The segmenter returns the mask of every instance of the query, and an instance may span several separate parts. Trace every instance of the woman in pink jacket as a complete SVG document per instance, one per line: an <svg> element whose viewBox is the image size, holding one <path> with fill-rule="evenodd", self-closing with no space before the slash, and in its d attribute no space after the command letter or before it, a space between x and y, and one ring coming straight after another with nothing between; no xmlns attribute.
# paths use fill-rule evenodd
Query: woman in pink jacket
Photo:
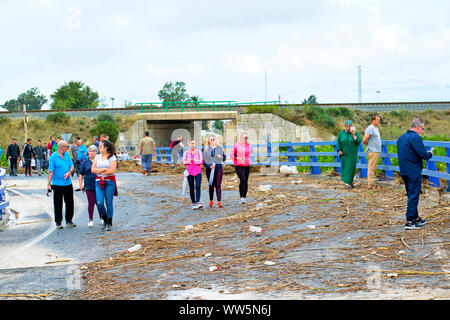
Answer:
<svg viewBox="0 0 450 320"><path fill-rule="evenodd" d="M201 190L201 181L202 177L201 170L201 166L203 162L203 157L201 151L196 149L195 144L195 140L191 140L189 143L190 149L184 152L183 157L183 164L187 167L188 175L187 179L189 184L191 201L192 201L194 210L204 208L200 202ZM195 182L195 192L194 189L194 180Z"/></svg>
<svg viewBox="0 0 450 320"><path fill-rule="evenodd" d="M248 182L250 170L250 162L251 164L250 156L252 152L251 146L248 142L248 133L244 131L240 134L238 142L234 145L232 150L230 156L234 163L236 173L240 180L239 188L240 198L240 203L245 205L246 201L246 197L248 190Z"/></svg>

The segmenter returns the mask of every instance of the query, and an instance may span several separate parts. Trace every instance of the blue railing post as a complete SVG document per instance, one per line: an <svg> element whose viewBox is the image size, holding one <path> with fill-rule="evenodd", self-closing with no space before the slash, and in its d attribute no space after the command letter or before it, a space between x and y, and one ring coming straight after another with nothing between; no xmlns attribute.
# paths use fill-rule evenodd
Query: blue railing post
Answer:
<svg viewBox="0 0 450 320"><path fill-rule="evenodd" d="M368 169L364 168L360 168L359 170L358 168L358 176L361 178L367 178L368 176ZM358 156L359 162L361 164L367 164L367 162L366 155L362 156ZM360 152L364 153L364 150L362 144L360 144L359 147L359 152L362 153Z"/></svg>
<svg viewBox="0 0 450 320"><path fill-rule="evenodd" d="M439 178L430 176L428 178L428 185L432 187L437 187L437 188L441 187ZM429 160L427 162L426 168L429 170L436 171L437 173L437 169L435 161ZM431 147L427 147L427 151L431 151ZM448 168L448 163L447 166ZM432 157L431 159L433 159Z"/></svg>
<svg viewBox="0 0 450 320"><path fill-rule="evenodd" d="M395 180L394 172L391 170L384 170L383 169L386 180ZM386 165L391 166L391 164L390 157L386 156L387 157L382 157L382 161L383 165ZM389 153L387 147L386 143L385 145L382 146L382 153Z"/></svg>
<svg viewBox="0 0 450 320"><path fill-rule="evenodd" d="M272 163L272 145L269 139L268 138L267 147L267 151L268 161L271 166Z"/></svg>
<svg viewBox="0 0 450 320"><path fill-rule="evenodd" d="M444 190L444 191L449 192L450 192L450 180L447 180L446 183ZM446 147L446 157L449 157L450 159L450 147ZM450 174L450 163L447 163L446 166L446 170L447 174Z"/></svg>
<svg viewBox="0 0 450 320"><path fill-rule="evenodd" d="M340 157L337 149L337 145L334 145L334 152L336 152L336 155L334 156L334 160L336 163L340 163ZM334 170L339 173L341 172L340 167L339 165L338 167L334 167Z"/></svg>
<svg viewBox="0 0 450 320"><path fill-rule="evenodd" d="M296 163L295 156L291 155L289 156L288 157L288 162L292 163ZM289 144L288 148L288 152L291 153L293 153L294 152L293 147L291 142L289 140L288 144Z"/></svg>
<svg viewBox="0 0 450 320"><path fill-rule="evenodd" d="M160 150L158 149L156 149L156 156L157 162L160 162L161 161Z"/></svg>
<svg viewBox="0 0 450 320"><path fill-rule="evenodd" d="M321 173L321 171L320 166L316 166L312 165L314 166L310 166L309 171L310 174L316 175L320 175ZM310 152L317 152L315 151L314 142L312 141L310 141ZM310 156L310 162L313 162L318 163L317 156Z"/></svg>

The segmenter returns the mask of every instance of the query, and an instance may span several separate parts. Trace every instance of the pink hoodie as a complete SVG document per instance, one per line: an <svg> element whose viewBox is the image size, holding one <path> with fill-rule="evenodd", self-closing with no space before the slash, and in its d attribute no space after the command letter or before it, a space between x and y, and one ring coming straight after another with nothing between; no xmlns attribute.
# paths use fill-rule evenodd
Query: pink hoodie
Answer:
<svg viewBox="0 0 450 320"><path fill-rule="evenodd" d="M234 144L233 148L230 154L230 158L234 161L234 165L241 166L249 166L251 163L250 154L251 156L252 150L251 146L248 142L244 145L238 142ZM242 158L244 158L244 160L240 160L238 161L237 157Z"/></svg>
<svg viewBox="0 0 450 320"><path fill-rule="evenodd" d="M187 168L189 175L194 176L195 176L201 173L201 165L203 162L203 158L201 150L196 149L193 154L190 149L186 151L185 151L183 155L183 164L188 167Z"/></svg>

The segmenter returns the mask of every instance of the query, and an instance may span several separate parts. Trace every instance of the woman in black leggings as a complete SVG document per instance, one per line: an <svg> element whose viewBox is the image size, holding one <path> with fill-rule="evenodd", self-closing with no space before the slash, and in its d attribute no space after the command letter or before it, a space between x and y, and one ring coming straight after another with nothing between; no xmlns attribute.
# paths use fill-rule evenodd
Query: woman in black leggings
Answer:
<svg viewBox="0 0 450 320"><path fill-rule="evenodd" d="M251 146L248 142L248 133L244 131L240 134L238 142L234 145L232 150L230 156L234 163L236 173L240 180L239 188L240 198L240 203L245 205L246 201L246 197L248 190L248 182L250 170L250 156L252 152Z"/></svg>

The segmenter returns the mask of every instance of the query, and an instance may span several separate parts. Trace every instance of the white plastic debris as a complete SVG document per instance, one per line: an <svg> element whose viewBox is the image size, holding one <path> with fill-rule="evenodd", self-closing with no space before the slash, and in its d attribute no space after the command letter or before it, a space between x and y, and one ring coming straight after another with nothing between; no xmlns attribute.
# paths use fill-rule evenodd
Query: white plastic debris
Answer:
<svg viewBox="0 0 450 320"><path fill-rule="evenodd" d="M398 276L398 274L396 273L391 273L387 274L387 277L390 278L397 278Z"/></svg>
<svg viewBox="0 0 450 320"><path fill-rule="evenodd" d="M189 225L185 226L184 230L187 230L185 231L192 229L193 229L193 225Z"/></svg>
<svg viewBox="0 0 450 320"><path fill-rule="evenodd" d="M141 245L139 244L136 245L128 249L128 253L129 253L139 250L141 247Z"/></svg>
<svg viewBox="0 0 450 320"><path fill-rule="evenodd" d="M260 203L256 205L257 210L258 209L264 207L264 204L262 203Z"/></svg>
<svg viewBox="0 0 450 320"><path fill-rule="evenodd" d="M314 225L308 225L307 227L310 229L314 229L317 227Z"/></svg>
<svg viewBox="0 0 450 320"><path fill-rule="evenodd" d="M259 185L259 190L264 192L269 191L273 189L271 185Z"/></svg>
<svg viewBox="0 0 450 320"><path fill-rule="evenodd" d="M209 272L210 270L211 272L219 270L219 267L217 266L210 266L209 268Z"/></svg>
<svg viewBox="0 0 450 320"><path fill-rule="evenodd" d="M208 252L210 253L206 253L205 256L206 257L208 257L212 256L212 253Z"/></svg>
<svg viewBox="0 0 450 320"><path fill-rule="evenodd" d="M263 230L263 228L254 226L250 226L249 229L249 231L254 232L262 232Z"/></svg>
<svg viewBox="0 0 450 320"><path fill-rule="evenodd" d="M266 261L265 260L264 265L271 266L277 264L275 262L271 261Z"/></svg>
<svg viewBox="0 0 450 320"><path fill-rule="evenodd" d="M398 253L400 256L400 254L404 254L406 252L402 250L401 249Z"/></svg>
<svg viewBox="0 0 450 320"><path fill-rule="evenodd" d="M293 174L297 174L298 172L297 167L293 166L288 166L284 165L280 167L280 173L283 174L288 175Z"/></svg>
<svg viewBox="0 0 450 320"><path fill-rule="evenodd" d="M301 178L300 180L294 180L290 181L291 184L295 184L295 185L303 183L302 182Z"/></svg>

